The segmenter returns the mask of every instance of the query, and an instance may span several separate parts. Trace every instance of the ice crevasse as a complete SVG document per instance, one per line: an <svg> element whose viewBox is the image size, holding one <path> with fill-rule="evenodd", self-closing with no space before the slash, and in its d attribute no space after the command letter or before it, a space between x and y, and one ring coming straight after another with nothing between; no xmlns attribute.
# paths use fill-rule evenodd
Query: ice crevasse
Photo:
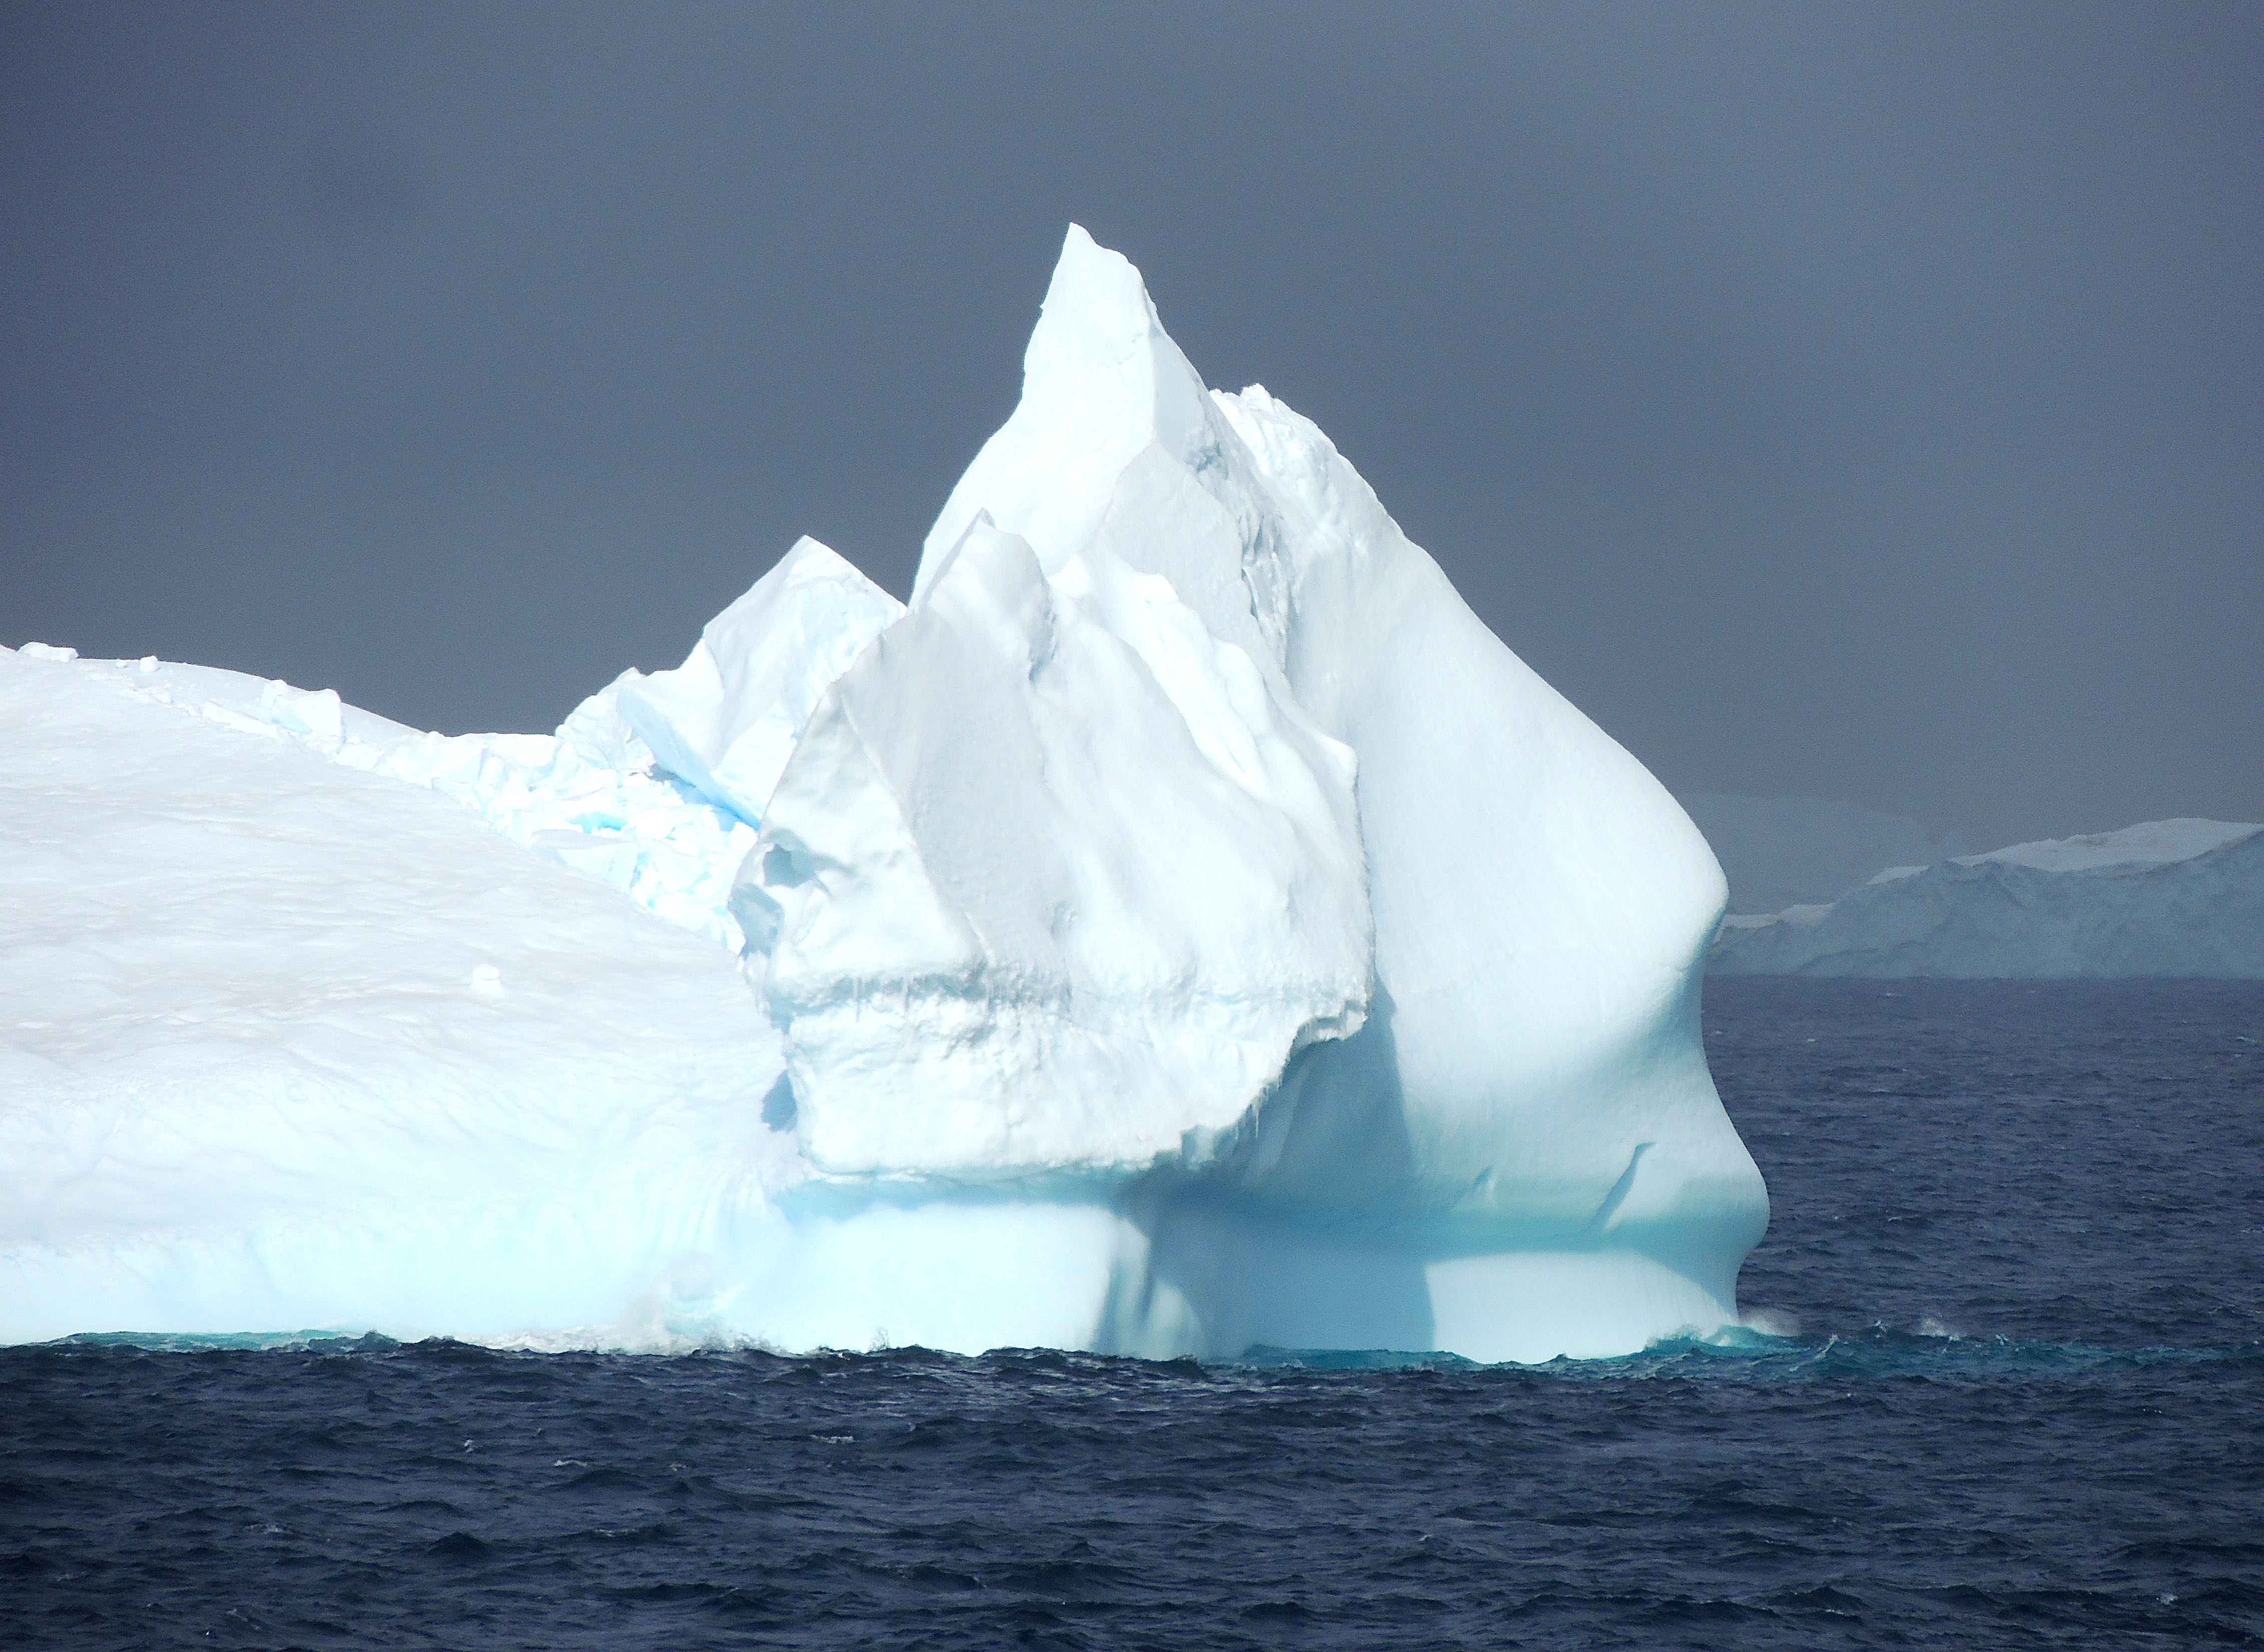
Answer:
<svg viewBox="0 0 2264 1652"><path fill-rule="evenodd" d="M1662 786L1489 633L1317 427L1262 391L1209 392L1165 333L1135 269L1072 228L1026 355L1022 401L954 489L926 542L908 607L808 540L715 622L677 671L623 674L549 736L423 735L316 695L197 668L75 661L32 648L0 660L2 988L33 1012L0 1034L0 1335L347 1328L605 1346L744 1337L780 1347L1049 1345L1228 1358L1253 1344L1445 1350L1486 1360L1612 1354L1735 1319L1737 1269L1767 1223L1766 1192L1714 1090L1699 1038L1700 975L1725 888L1704 841Z"/></svg>

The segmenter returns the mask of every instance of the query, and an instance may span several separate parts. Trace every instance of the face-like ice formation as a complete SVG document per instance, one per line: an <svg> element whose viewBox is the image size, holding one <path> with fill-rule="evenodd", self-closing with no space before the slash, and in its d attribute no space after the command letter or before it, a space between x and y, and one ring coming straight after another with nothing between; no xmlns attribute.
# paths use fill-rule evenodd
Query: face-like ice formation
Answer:
<svg viewBox="0 0 2264 1652"><path fill-rule="evenodd" d="M49 1140L69 1108L113 1107L104 1160L134 1170L59 1202L66 1150L0 1158L16 1222L0 1234L0 1335L105 1329L244 1330L320 1323L602 1343L724 1334L796 1347L889 1339L966 1349L1021 1342L1230 1356L1252 1344L1449 1349L1483 1359L1611 1353L1733 1318L1736 1270L1767 1220L1761 1183L1715 1096L1697 1037L1698 971L1724 891L1704 842L1653 779L1491 636L1316 427L1260 390L1208 392L1165 332L1132 265L1072 228L1026 357L1023 401L955 488L927 542L909 611L805 540L668 672L624 675L549 736L422 736L318 696L214 672L17 659L0 678L25 706L83 702L109 754L195 747L194 770L255 814L287 792L308 800L298 836L264 843L236 884L279 931L323 926L291 991L224 949L197 966L258 1032L220 1048L102 972L194 941L236 896L200 888L199 856L168 849L127 897L121 867L74 865L60 901L149 909L101 953L0 943L0 971L39 972L76 1056L24 1063L3 1115L18 1141ZM539 893L569 873L525 873L529 902L426 910L419 856L443 851L358 789L403 779L454 795L525 845L613 883L642 906L555 932ZM339 1061L337 1018L385 981L421 981L417 939L455 922L489 953L531 947L547 966L473 971L446 1029ZM650 913L722 943L700 954L742 1007L598 1015L585 996L658 944ZM194 838L180 779L136 787L98 762L80 780L164 845ZM236 1060L303 1075L254 1153L225 1103ZM0 787L51 758L54 735L31 714L8 720ZM54 872L0 837L0 884L18 904ZM608 1039L587 1068L517 1057L555 1023L561 1053ZM484 1285L417 1283L440 1246ZM37 826L52 794L17 786L0 803ZM352 859L359 873L311 899L312 866ZM346 1168L385 1197L338 1197Z"/></svg>
<svg viewBox="0 0 2264 1652"><path fill-rule="evenodd" d="M787 1044L802 1143L822 1170L998 1181L1058 1171L1139 1171L1179 1151L1189 1134L1228 1129L1272 1088L1294 1049L1358 1027L1369 994L1370 931L1347 750L1317 734L1240 648L1215 638L1163 578L1136 574L1104 551L1070 561L1049 581L1027 543L976 518L909 616L836 684L773 793L742 886L779 919L751 941L768 948L765 989Z"/></svg>

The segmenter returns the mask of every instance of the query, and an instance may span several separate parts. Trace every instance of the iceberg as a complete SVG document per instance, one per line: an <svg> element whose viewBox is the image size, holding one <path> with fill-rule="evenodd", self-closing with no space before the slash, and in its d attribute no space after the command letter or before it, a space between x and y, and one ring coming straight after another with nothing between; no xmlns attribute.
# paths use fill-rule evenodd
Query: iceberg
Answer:
<svg viewBox="0 0 2264 1652"><path fill-rule="evenodd" d="M164 663L0 657L1 978L25 1019L0 1035L11 1083L0 1104L0 1336L355 1327L561 1345L1049 1345L1230 1358L1252 1344L1447 1350L1484 1360L1612 1354L1735 1320L1737 1271L1767 1221L1766 1190L1712 1087L1698 1032L1699 986L1725 887L1707 843L1652 776L1495 639L1317 428L1261 389L1209 391L1167 335L1134 266L1071 228L1026 354L1022 400L946 501L904 606L807 539L707 629L681 668L615 678L549 735L426 735L287 685Z"/></svg>
<svg viewBox="0 0 2264 1652"><path fill-rule="evenodd" d="M1710 968L1723 975L1981 978L2103 978L2192 977L2264 979L2264 826L2181 817L2070 838L2031 842L1927 865L1889 867L1834 902L1796 905L1774 915L1727 917L1713 950Z"/></svg>

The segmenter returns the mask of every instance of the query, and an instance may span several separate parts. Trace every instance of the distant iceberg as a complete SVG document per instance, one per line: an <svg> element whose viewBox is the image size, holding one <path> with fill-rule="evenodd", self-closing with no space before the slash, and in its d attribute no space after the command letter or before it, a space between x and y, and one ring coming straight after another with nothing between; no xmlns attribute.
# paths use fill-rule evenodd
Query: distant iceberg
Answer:
<svg viewBox="0 0 2264 1652"><path fill-rule="evenodd" d="M1929 865L1890 867L1834 902L1796 905L1775 915L1725 918L1709 967L1722 975L2000 978L2163 977L2264 978L2264 826L2183 818L2150 822L2112 832L2023 844Z"/></svg>
<svg viewBox="0 0 2264 1652"><path fill-rule="evenodd" d="M1134 267L1071 228L1026 357L1022 402L955 488L927 541L908 608L807 539L709 627L680 668L621 674L548 735L425 735L289 685L189 666L0 653L0 1337L358 1328L563 1345L1063 1345L1146 1355L1234 1355L1252 1344L1448 1350L1483 1359L1617 1353L1733 1320L1738 1267L1767 1224L1766 1191L1714 1091L1698 1034L1699 979L1724 888L1706 842L1652 777L1491 636L1317 429L1262 390L1208 392L1165 332Z"/></svg>

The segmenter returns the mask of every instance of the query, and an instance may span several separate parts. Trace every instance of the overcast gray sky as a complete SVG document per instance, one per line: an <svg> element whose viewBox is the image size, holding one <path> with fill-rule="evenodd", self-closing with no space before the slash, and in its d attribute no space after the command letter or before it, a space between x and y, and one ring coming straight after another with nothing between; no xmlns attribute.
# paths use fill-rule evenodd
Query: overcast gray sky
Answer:
<svg viewBox="0 0 2264 1652"><path fill-rule="evenodd" d="M279 674L424 727L544 728L622 666L674 664L714 612L807 530L900 592L948 484L1014 402L1020 348L1070 218L1141 265L1172 333L1214 384L1264 383L1326 428L1496 632L1678 789L1842 798L1999 842L2186 813L2264 820L2264 6L1244 6L22 5L0 16L0 634Z"/></svg>

